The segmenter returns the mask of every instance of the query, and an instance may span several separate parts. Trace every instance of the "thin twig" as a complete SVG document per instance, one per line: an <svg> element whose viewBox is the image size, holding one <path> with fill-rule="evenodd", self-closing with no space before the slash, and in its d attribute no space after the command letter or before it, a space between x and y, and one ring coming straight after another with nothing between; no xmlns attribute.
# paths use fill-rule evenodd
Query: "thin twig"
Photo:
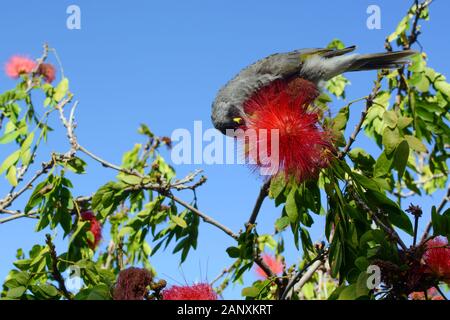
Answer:
<svg viewBox="0 0 450 320"><path fill-rule="evenodd" d="M171 193L166 193L168 194L162 194L164 195L176 202L187 209L191 211L203 219L203 221L212 225L213 225L221 230L227 234L231 237L236 240L238 239L238 236L227 227L223 225L214 219L205 214L197 209L196 208L175 196Z"/></svg>
<svg viewBox="0 0 450 320"><path fill-rule="evenodd" d="M246 224L247 230L251 228L252 228L255 223L263 202L266 197L267 197L271 181L270 179L263 184L261 188L252 212L250 217L247 223Z"/></svg>
<svg viewBox="0 0 450 320"><path fill-rule="evenodd" d="M338 156L339 159L343 159L347 154L350 150L352 145L355 141L357 136L361 130L369 110L372 106L377 95L381 87L381 81L383 77L380 71L374 86L369 96L367 96L364 110L362 111L360 119L349 138L348 142Z"/></svg>
<svg viewBox="0 0 450 320"><path fill-rule="evenodd" d="M294 277L290 279L282 295L281 296L281 300L284 300L290 297L292 293L290 289L295 289L292 291L299 291L303 286L313 275L318 268L323 264L328 253L328 251L326 250L321 253L315 258L305 265L305 267L297 273Z"/></svg>
<svg viewBox="0 0 450 320"><path fill-rule="evenodd" d="M384 223L379 215L382 213L380 210L378 212L374 212L356 193L354 193L354 197L357 203L363 210L369 214L378 226L382 229L393 239L397 242L404 251L407 251L407 247L394 228L389 225Z"/></svg>
<svg viewBox="0 0 450 320"><path fill-rule="evenodd" d="M3 212L12 214L10 216L2 219L0 219L0 224L2 224L21 218L26 217L28 218L39 219L39 217L35 215L33 215L29 213L22 213L19 211L18 211L14 213L11 211L5 209Z"/></svg>
<svg viewBox="0 0 450 320"><path fill-rule="evenodd" d="M447 191L437 209L436 210L436 211L439 215L443 210L450 199L450 183L448 187L447 186ZM422 237L420 243L424 243L428 237L432 227L432 221L430 220L426 227Z"/></svg>
<svg viewBox="0 0 450 320"><path fill-rule="evenodd" d="M51 273L55 281L58 283L59 289L66 299L71 300L73 299L72 295L66 288L64 279L58 269L58 258L57 256L55 247L49 234L47 234L46 237L46 243L50 250L50 255L52 262Z"/></svg>

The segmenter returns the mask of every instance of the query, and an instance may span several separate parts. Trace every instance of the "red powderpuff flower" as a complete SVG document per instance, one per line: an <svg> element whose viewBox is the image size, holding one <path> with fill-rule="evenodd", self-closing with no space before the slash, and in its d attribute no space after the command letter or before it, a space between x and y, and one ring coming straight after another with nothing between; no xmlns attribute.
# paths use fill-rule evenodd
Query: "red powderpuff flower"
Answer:
<svg viewBox="0 0 450 320"><path fill-rule="evenodd" d="M283 271L284 267L283 262L279 258L277 259L271 255L267 254L263 254L262 256L262 260L267 264L272 273L278 275ZM268 276L265 271L258 266L257 266L255 270L255 271L258 275L259 276L264 279L268 277Z"/></svg>
<svg viewBox="0 0 450 320"><path fill-rule="evenodd" d="M17 78L22 74L24 74L32 72L36 66L36 62L26 57L15 55L17 56L12 56L5 66L5 71L6 75L12 78Z"/></svg>
<svg viewBox="0 0 450 320"><path fill-rule="evenodd" d="M432 300L439 300L443 299L442 297L437 290L434 287L427 290L427 295L425 298L425 293L423 292L413 292L408 296L410 300L427 300L425 299Z"/></svg>
<svg viewBox="0 0 450 320"><path fill-rule="evenodd" d="M245 103L244 108L246 114L244 118L245 124L241 127L244 131L237 135L239 140L244 144L245 155L250 162L263 169L262 174L272 176L282 172L287 177L292 177L301 182L316 177L320 170L328 166L330 161L333 150L332 136L330 132L321 128L318 113L307 109L319 94L317 87L312 83L301 78L289 81L278 80L261 89Z"/></svg>
<svg viewBox="0 0 450 320"><path fill-rule="evenodd" d="M185 285L187 286L173 286L167 289L162 292L162 296L163 300L217 300L218 298L217 294L213 289L211 285L207 283L198 283L200 284L195 284L191 286Z"/></svg>
<svg viewBox="0 0 450 320"><path fill-rule="evenodd" d="M127 269L123 270L119 273L118 279L113 292L113 300L143 300L148 292L147 287L151 284L152 278L152 274L148 270L144 269L131 267Z"/></svg>
<svg viewBox="0 0 450 320"><path fill-rule="evenodd" d="M38 74L42 75L45 81L49 83L53 82L55 78L56 70L55 72L55 67L51 64L46 63L42 63L39 67L37 71Z"/></svg>
<svg viewBox="0 0 450 320"><path fill-rule="evenodd" d="M445 237L437 237L427 242L427 248L423 256L423 260L428 269L427 271L433 274L443 281L450 283L450 249L448 241Z"/></svg>
<svg viewBox="0 0 450 320"><path fill-rule="evenodd" d="M94 250L96 248L100 241L102 237L102 227L101 223L97 220L94 213L90 211L86 211L81 213L81 217L83 221L89 221L90 223L90 227L89 231L94 235L94 241L88 239L88 244L90 248Z"/></svg>

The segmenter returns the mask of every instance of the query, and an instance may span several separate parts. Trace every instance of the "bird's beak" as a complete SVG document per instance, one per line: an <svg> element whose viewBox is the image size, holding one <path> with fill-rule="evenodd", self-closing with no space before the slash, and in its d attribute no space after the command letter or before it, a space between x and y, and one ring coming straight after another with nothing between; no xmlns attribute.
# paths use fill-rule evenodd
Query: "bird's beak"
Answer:
<svg viewBox="0 0 450 320"><path fill-rule="evenodd" d="M244 120L240 117L235 117L237 118L233 118L233 121L237 123L239 126L243 121Z"/></svg>

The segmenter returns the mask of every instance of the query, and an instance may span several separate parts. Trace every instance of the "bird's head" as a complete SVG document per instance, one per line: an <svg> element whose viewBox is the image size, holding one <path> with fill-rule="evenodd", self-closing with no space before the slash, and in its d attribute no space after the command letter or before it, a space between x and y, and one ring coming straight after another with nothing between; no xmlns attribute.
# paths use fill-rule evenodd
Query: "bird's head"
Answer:
<svg viewBox="0 0 450 320"><path fill-rule="evenodd" d="M231 102L221 101L216 100L212 106L212 115L211 117L214 127L223 133L223 134L227 134L227 130L235 130L244 125L244 115L241 109Z"/></svg>

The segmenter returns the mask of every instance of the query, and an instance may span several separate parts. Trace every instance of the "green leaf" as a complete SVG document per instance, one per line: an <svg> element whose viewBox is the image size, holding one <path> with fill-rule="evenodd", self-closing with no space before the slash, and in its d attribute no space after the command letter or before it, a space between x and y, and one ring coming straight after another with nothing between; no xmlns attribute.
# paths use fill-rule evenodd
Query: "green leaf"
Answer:
<svg viewBox="0 0 450 320"><path fill-rule="evenodd" d="M84 289L79 292L75 297L76 300L111 300L112 298L110 292L110 288L105 284L101 283L91 288Z"/></svg>
<svg viewBox="0 0 450 320"><path fill-rule="evenodd" d="M361 271L362 271L366 272L368 267L370 264L367 258L365 257L358 257L355 261L355 266Z"/></svg>
<svg viewBox="0 0 450 320"><path fill-rule="evenodd" d="M394 165L396 168L400 177L402 177L406 167L408 161L409 155L409 146L407 141L403 140L398 146L396 149L394 160Z"/></svg>
<svg viewBox="0 0 450 320"><path fill-rule="evenodd" d="M120 180L130 185L134 185L139 184L142 182L142 178L139 177L134 175L120 174L118 177Z"/></svg>
<svg viewBox="0 0 450 320"><path fill-rule="evenodd" d="M367 285L368 275L366 271L364 271L359 274L356 284L356 290L355 288L356 297L359 297L368 295L369 291L369 289Z"/></svg>
<svg viewBox="0 0 450 320"><path fill-rule="evenodd" d="M385 151L387 155L390 155L396 148L399 144L401 142L402 138L401 138L397 128L393 129L391 129L388 127L386 127L383 132L383 137L382 135L383 143L384 147L385 145Z"/></svg>
<svg viewBox="0 0 450 320"><path fill-rule="evenodd" d="M426 146L422 143L423 142L414 136L410 135L405 135L405 138L408 143L409 147L415 151L420 152L427 152L427 149Z"/></svg>
<svg viewBox="0 0 450 320"><path fill-rule="evenodd" d="M17 186L18 183L17 178L17 171L15 166L11 166L8 170L6 177L9 183L13 186Z"/></svg>
<svg viewBox="0 0 450 320"><path fill-rule="evenodd" d="M387 41L390 42L391 42L396 39L404 32L409 28L409 16L405 16L399 23L397 26L396 30L391 34L388 36Z"/></svg>
<svg viewBox="0 0 450 320"><path fill-rule="evenodd" d="M384 113L383 118L386 124L389 128L394 129L397 127L398 119L397 115L394 111L390 110Z"/></svg>
<svg viewBox="0 0 450 320"><path fill-rule="evenodd" d="M170 218L174 223L182 228L186 228L187 226L187 224L185 220L179 216L173 215L171 215Z"/></svg>
<svg viewBox="0 0 450 320"><path fill-rule="evenodd" d="M449 98L450 98L450 84L445 81L441 81L436 81L436 83L434 85L436 89Z"/></svg>
<svg viewBox="0 0 450 320"><path fill-rule="evenodd" d="M272 199L274 199L278 197L285 188L286 184L284 176L281 174L277 175L271 179L269 190L269 197Z"/></svg>
<svg viewBox="0 0 450 320"><path fill-rule="evenodd" d="M298 210L296 202L296 195L297 189L293 187L287 197L285 208L286 213L289 218L290 222L293 223L297 221L298 215Z"/></svg>
<svg viewBox="0 0 450 320"><path fill-rule="evenodd" d="M57 102L61 101L68 92L69 88L69 81L67 78L63 78L60 83L59 83L55 89L55 92L53 96L54 100Z"/></svg>
<svg viewBox="0 0 450 320"><path fill-rule="evenodd" d="M31 132L23 142L21 146L21 150L23 151L28 149L30 148L34 138L34 132Z"/></svg>
<svg viewBox="0 0 450 320"><path fill-rule="evenodd" d="M377 160L374 167L373 176L376 177L382 177L386 175L390 172L393 162L394 158L392 155L388 156L387 156L385 151L383 151Z"/></svg>
<svg viewBox="0 0 450 320"><path fill-rule="evenodd" d="M242 290L242 296L249 297L253 298L258 296L260 291L261 290L255 287L247 287L243 289Z"/></svg>
<svg viewBox="0 0 450 320"><path fill-rule="evenodd" d="M130 226L126 226L122 228L119 233L118 236L121 238L125 237L125 235L132 233L134 230L134 228Z"/></svg>
<svg viewBox="0 0 450 320"><path fill-rule="evenodd" d="M240 256L240 249L236 247L235 247L231 246L233 247L228 247L226 250L226 251L231 258L239 258Z"/></svg>
<svg viewBox="0 0 450 320"><path fill-rule="evenodd" d="M0 167L0 175L12 166L15 165L18 160L20 156L20 150L17 150L11 154L5 159Z"/></svg>
<svg viewBox="0 0 450 320"><path fill-rule="evenodd" d="M73 158L66 162L67 168L72 171L78 174L86 173L85 172L86 162L80 158L76 157L73 157Z"/></svg>
<svg viewBox="0 0 450 320"><path fill-rule="evenodd" d="M413 118L408 117L404 117L402 116L398 118L398 120L397 125L400 130L402 130L408 126L413 122Z"/></svg>
<svg viewBox="0 0 450 320"><path fill-rule="evenodd" d="M5 134L5 135L0 138L0 144L6 144L14 140L21 134L20 130L15 130L10 132ZM26 128L25 129L26 131Z"/></svg>
<svg viewBox="0 0 450 320"><path fill-rule="evenodd" d="M20 287L11 288L13 289L8 290L7 295L6 295L8 298L15 299L19 298L26 292L27 288L23 286L18 286Z"/></svg>
<svg viewBox="0 0 450 320"><path fill-rule="evenodd" d="M58 290L52 285L46 284L43 284L39 285L39 287L46 296L50 297L54 297L58 295Z"/></svg>
<svg viewBox="0 0 450 320"><path fill-rule="evenodd" d="M344 130L346 127L349 117L349 108L350 107L346 106L342 108L333 120L333 130L338 131Z"/></svg>
<svg viewBox="0 0 450 320"><path fill-rule="evenodd" d="M356 284L352 284L344 288L339 296L338 300L354 300L358 297L356 292L357 288L356 289Z"/></svg>
<svg viewBox="0 0 450 320"><path fill-rule="evenodd" d="M277 232L281 232L283 230L290 224L290 220L289 217L285 216L283 216L276 220L275 225L275 229L276 227Z"/></svg>

